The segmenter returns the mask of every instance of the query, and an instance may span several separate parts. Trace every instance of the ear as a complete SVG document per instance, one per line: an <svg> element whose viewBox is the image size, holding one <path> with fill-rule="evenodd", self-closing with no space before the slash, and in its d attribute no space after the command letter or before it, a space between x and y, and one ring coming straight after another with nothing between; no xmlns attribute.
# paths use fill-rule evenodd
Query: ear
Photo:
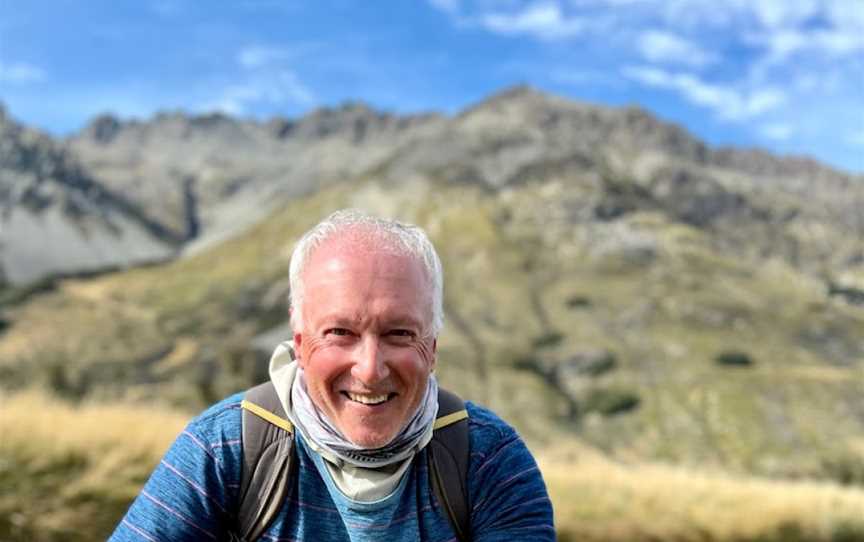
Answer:
<svg viewBox="0 0 864 542"><path fill-rule="evenodd" d="M305 370L305 362L303 358L300 354L301 349L302 345L302 333L293 333L293 343L295 359L298 362L299 366Z"/></svg>

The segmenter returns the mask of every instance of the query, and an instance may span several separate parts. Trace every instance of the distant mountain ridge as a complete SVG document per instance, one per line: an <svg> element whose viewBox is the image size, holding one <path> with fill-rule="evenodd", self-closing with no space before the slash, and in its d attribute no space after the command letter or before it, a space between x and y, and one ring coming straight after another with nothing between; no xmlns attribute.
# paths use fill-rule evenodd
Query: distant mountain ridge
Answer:
<svg viewBox="0 0 864 542"><path fill-rule="evenodd" d="M615 216L640 208L666 209L685 221L709 223L724 215L774 221L783 219L833 221L843 230L859 236L864 228L860 214L862 181L806 158L779 158L759 150L711 149L679 126L660 121L640 108L609 108L581 103L520 86L504 90L452 117L430 114L400 116L376 111L359 102L318 109L296 120L277 118L264 122L234 119L221 114L160 113L148 121L122 121L109 115L99 116L78 133L59 141L19 125L3 114L0 118L4 144L0 173L5 207L4 270L17 283L56 271L130 263L170 255L179 244L194 252L240 233L292 199L333 184L371 176L395 183L434 179L457 183L475 183L492 190L578 173L582 178L615 177L625 181L621 186L608 187L596 218ZM47 253L57 244L69 248L62 265L49 259L12 269L11 256L28 239L13 232L9 216L23 217L34 190L23 188L24 177L35 179L61 162L90 188L59 181L54 185L96 216L97 209L141 226L143 239L119 243L139 248L87 248L97 244L93 236L80 248L52 228L40 230ZM759 198L790 202L787 208L766 213L776 202L759 202ZM75 230L67 215L57 230ZM27 134L28 147L21 151L20 134Z"/></svg>

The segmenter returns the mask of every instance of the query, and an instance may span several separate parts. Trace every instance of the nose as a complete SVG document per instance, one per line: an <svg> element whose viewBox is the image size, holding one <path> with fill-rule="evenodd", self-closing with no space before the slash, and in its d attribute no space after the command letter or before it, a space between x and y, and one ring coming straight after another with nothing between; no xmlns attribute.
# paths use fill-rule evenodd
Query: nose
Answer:
<svg viewBox="0 0 864 542"><path fill-rule="evenodd" d="M370 334L363 337L355 350L355 357L351 372L352 376L357 380L370 387L379 384L389 376L389 368L387 365L382 348L377 337Z"/></svg>

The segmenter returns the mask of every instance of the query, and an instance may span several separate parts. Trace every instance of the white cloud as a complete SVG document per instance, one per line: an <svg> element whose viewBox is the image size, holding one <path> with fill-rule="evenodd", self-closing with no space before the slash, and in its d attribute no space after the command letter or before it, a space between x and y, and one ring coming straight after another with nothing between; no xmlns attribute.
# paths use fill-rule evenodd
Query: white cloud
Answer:
<svg viewBox="0 0 864 542"><path fill-rule="evenodd" d="M200 109L205 110L216 110L235 115L250 113L255 106L292 104L306 107L316 104L315 94L292 71L282 70L272 74L263 74L225 88L216 99L204 103Z"/></svg>
<svg viewBox="0 0 864 542"><path fill-rule="evenodd" d="M760 131L763 136L775 141L785 141L791 138L793 134L793 127L786 123L777 123L767 124L761 127Z"/></svg>
<svg viewBox="0 0 864 542"><path fill-rule="evenodd" d="M577 17L569 17L563 14L558 4L550 2L541 2L529 5L520 11L509 13L489 13L481 16L480 21L483 26L494 32L505 34L528 34L540 39L558 39L574 37L582 33L586 27L586 21Z"/></svg>
<svg viewBox="0 0 864 542"><path fill-rule="evenodd" d="M254 45L243 48L237 55L237 62L245 68L250 69L259 68L277 61L288 60L294 56L293 51L283 48Z"/></svg>
<svg viewBox="0 0 864 542"><path fill-rule="evenodd" d="M42 69L29 63L14 63L6 64L0 60L0 82L4 82L12 84L18 84L35 83L43 81L47 79L47 73Z"/></svg>
<svg viewBox="0 0 864 542"><path fill-rule="evenodd" d="M751 10L762 26L771 29L798 26L817 14L822 6L818 0L760 0L752 2L748 2L742 5L745 9Z"/></svg>
<svg viewBox="0 0 864 542"><path fill-rule="evenodd" d="M235 56L236 62L242 67L248 70L272 69L276 67L285 67L289 63L320 51L322 43L314 42L293 43L288 47L257 44L248 45L240 49Z"/></svg>
<svg viewBox="0 0 864 542"><path fill-rule="evenodd" d="M860 0L826 0L824 9L828 19L831 21L832 25L838 28L847 28L861 32L864 27L864 7Z"/></svg>
<svg viewBox="0 0 864 542"><path fill-rule="evenodd" d="M624 76L651 87L672 90L677 92L690 102L714 110L721 119L732 121L741 121L750 119L777 108L786 102L787 97L782 91L769 87L759 88L749 92L742 91L732 87L708 83L691 74L685 73L674 73L651 67L627 67L622 72Z"/></svg>
<svg viewBox="0 0 864 542"><path fill-rule="evenodd" d="M847 142L851 145L858 147L864 148L864 127L856 132L851 133L847 138Z"/></svg>
<svg viewBox="0 0 864 542"><path fill-rule="evenodd" d="M654 30L642 33L638 41L638 49L642 56L651 62L661 62L674 63L698 67L703 67L718 60L717 55L707 51L697 44L667 32Z"/></svg>
<svg viewBox="0 0 864 542"><path fill-rule="evenodd" d="M459 10L460 4L460 0L428 0L431 5L436 8L449 14L456 14Z"/></svg>
<svg viewBox="0 0 864 542"><path fill-rule="evenodd" d="M815 52L823 54L829 57L840 57L864 51L864 28L855 31L841 30L836 29L826 30L803 31L796 29L777 31L752 38L752 41L766 47L769 53L768 62L775 64L779 64L787 61L789 57L798 52Z"/></svg>

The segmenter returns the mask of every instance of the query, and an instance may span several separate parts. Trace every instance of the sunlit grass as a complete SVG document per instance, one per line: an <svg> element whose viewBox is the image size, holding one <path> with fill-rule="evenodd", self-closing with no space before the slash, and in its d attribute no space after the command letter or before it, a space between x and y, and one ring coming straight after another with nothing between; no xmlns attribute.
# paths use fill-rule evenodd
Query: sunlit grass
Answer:
<svg viewBox="0 0 864 542"><path fill-rule="evenodd" d="M556 523L563 541L782 541L787 542L804 541L864 540L864 491L825 483L780 481L730 475L722 472L704 472L656 464L620 464L577 444L572 444L567 452L548 451L540 455L540 464L555 506Z"/></svg>
<svg viewBox="0 0 864 542"><path fill-rule="evenodd" d="M578 441L568 440L540 450L537 455L555 507L556 523L562 541L802 541L837 541L864 540L864 490L811 482L785 482L644 463L626 464L616 462ZM75 407L37 391L2 397L0 417L0 540L59 541L101 540L109 534L169 444L189 419L188 414L158 407L124 404L102 405L88 402Z"/></svg>
<svg viewBox="0 0 864 542"><path fill-rule="evenodd" d="M137 493L153 467L188 419L188 415L157 407L85 404L74 406L58 401L43 393L28 392L0 398L0 536L0 540L59 541L79 541L104 540Z"/></svg>

